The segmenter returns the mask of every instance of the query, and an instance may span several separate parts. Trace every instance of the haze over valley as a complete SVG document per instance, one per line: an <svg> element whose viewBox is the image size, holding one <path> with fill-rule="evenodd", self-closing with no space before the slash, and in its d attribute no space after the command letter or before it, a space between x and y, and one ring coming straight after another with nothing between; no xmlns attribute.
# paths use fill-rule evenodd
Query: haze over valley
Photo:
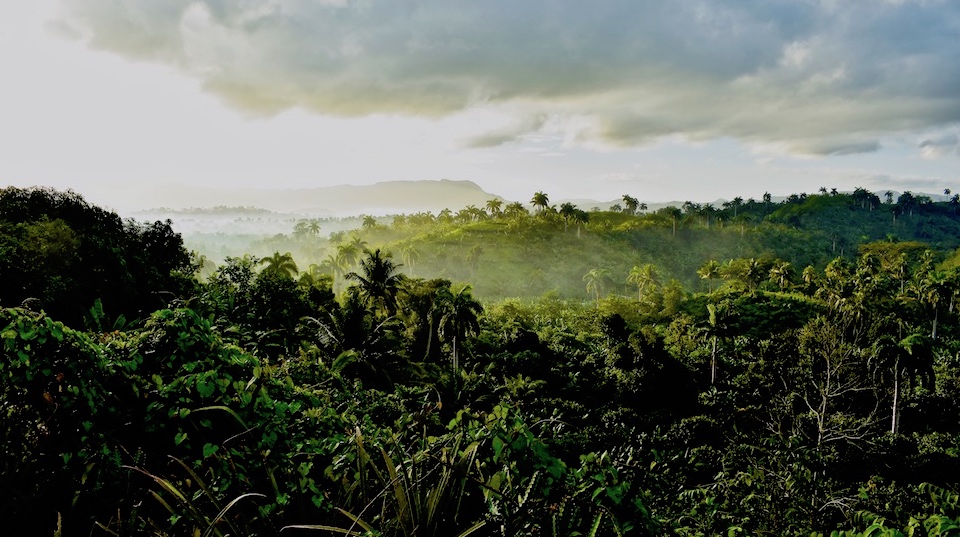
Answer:
<svg viewBox="0 0 960 537"><path fill-rule="evenodd" d="M960 530L960 2L949 0L595 0L456 1L440 0L33 0L0 2L0 512L10 535L468 537L694 537L715 536L945 537Z"/></svg>

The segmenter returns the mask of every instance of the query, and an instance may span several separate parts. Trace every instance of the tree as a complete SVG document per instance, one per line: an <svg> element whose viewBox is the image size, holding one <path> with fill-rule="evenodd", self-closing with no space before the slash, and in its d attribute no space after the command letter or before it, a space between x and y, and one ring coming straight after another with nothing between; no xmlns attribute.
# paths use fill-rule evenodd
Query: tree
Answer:
<svg viewBox="0 0 960 537"><path fill-rule="evenodd" d="M502 214L502 208L503 204L502 200L497 198L493 198L486 201L486 207L492 216L496 217Z"/></svg>
<svg viewBox="0 0 960 537"><path fill-rule="evenodd" d="M634 265L627 277L626 281L637 286L638 290L638 301L642 301L644 292L648 287L652 288L657 285L658 277L657 278L656 267L652 264L648 263L641 266Z"/></svg>
<svg viewBox="0 0 960 537"><path fill-rule="evenodd" d="M455 293L447 287L441 288L437 293L434 306L440 313L439 326L439 337L451 344L454 385L455 389L459 366L458 341L462 341L466 338L477 333L480 329L479 318L483 312L482 305L471 296L471 288L468 284Z"/></svg>
<svg viewBox="0 0 960 537"><path fill-rule="evenodd" d="M291 253L289 252L282 254L275 252L272 256L261 259L259 264L266 264L264 270L272 272L292 278L296 276L299 271Z"/></svg>
<svg viewBox="0 0 960 537"><path fill-rule="evenodd" d="M589 221L589 213L579 209L575 211L575 212L572 218L574 223L577 225L577 238L579 239L581 236L581 226L586 225Z"/></svg>
<svg viewBox="0 0 960 537"><path fill-rule="evenodd" d="M851 318L841 315L829 317L820 316L810 321L799 333L799 347L798 396L808 410L815 429L813 438L818 449L835 442L857 443L862 441L873 426L875 406L866 406L864 416L861 408L855 404L860 393L866 397L873 392L873 386L869 385L865 361L861 359L861 349L849 338Z"/></svg>
<svg viewBox="0 0 960 537"><path fill-rule="evenodd" d="M625 207L624 212L631 215L635 214L639 206L639 202L638 199L625 194L621 197Z"/></svg>
<svg viewBox="0 0 960 537"><path fill-rule="evenodd" d="M532 206L540 213L546 210L549 206L549 199L547 194L541 191L537 191L533 196L531 200Z"/></svg>
<svg viewBox="0 0 960 537"><path fill-rule="evenodd" d="M779 287L781 291L785 291L790 286L793 273L792 265L788 262L784 261L780 261L771 268L769 274L771 281Z"/></svg>
<svg viewBox="0 0 960 537"><path fill-rule="evenodd" d="M718 338L725 336L729 330L729 322L731 315L730 303L727 301L723 301L718 304L708 304L708 333L712 339L711 358L711 385L715 384L717 369L717 346Z"/></svg>
<svg viewBox="0 0 960 537"><path fill-rule="evenodd" d="M367 256L359 262L361 273L353 272L348 273L346 277L351 280L356 281L359 288L359 295L367 306L376 312L392 316L397 312L397 295L403 284L404 276L396 271L400 265L393 264L390 253L382 253L379 248L371 252L367 251Z"/></svg>
<svg viewBox="0 0 960 537"><path fill-rule="evenodd" d="M594 295L597 304L599 307L600 296L604 294L611 279L609 270L600 268L594 268L584 275L583 280L586 284L586 291Z"/></svg>
<svg viewBox="0 0 960 537"><path fill-rule="evenodd" d="M674 206L670 206L662 209L663 213L671 220L672 226L672 234L676 236L677 226L678 220L682 217L682 213L681 209Z"/></svg>
<svg viewBox="0 0 960 537"><path fill-rule="evenodd" d="M765 268L760 259L752 258L745 260L740 275L741 279L745 282L751 291L755 291L763 279L765 271Z"/></svg>
<svg viewBox="0 0 960 537"><path fill-rule="evenodd" d="M909 191L905 191L897 198L897 208L901 215L908 213L912 217L914 209L918 204L918 199Z"/></svg>
<svg viewBox="0 0 960 537"><path fill-rule="evenodd" d="M503 214L515 219L521 218L530 214L520 201L516 201L504 207Z"/></svg>
<svg viewBox="0 0 960 537"><path fill-rule="evenodd" d="M338 245L337 250L337 262L344 273L356 264L361 254L367 251L365 242L355 235L350 242Z"/></svg>
<svg viewBox="0 0 960 537"><path fill-rule="evenodd" d="M400 254L403 261L404 265L410 269L410 273L412 276L414 268L421 258L421 252L411 243L407 243L401 247Z"/></svg>
<svg viewBox="0 0 960 537"><path fill-rule="evenodd" d="M173 299L193 294L196 283L194 265L180 235L173 231L171 220L148 223L121 219L117 214L89 204L79 194L44 188L28 188L0 187L0 304L9 307L21 304L27 298L39 299L46 314L71 326L82 326L84 316L99 297L104 309L114 315L134 319L167 305Z"/></svg>
<svg viewBox="0 0 960 537"><path fill-rule="evenodd" d="M564 202L561 206L559 213L564 223L564 232L566 232L568 228L568 224L573 220L578 210L574 205L568 202Z"/></svg>
<svg viewBox="0 0 960 537"><path fill-rule="evenodd" d="M697 275L702 279L708 281L708 287L711 294L713 290L712 287L713 280L719 279L721 277L720 272L720 264L714 260L709 260L697 270Z"/></svg>

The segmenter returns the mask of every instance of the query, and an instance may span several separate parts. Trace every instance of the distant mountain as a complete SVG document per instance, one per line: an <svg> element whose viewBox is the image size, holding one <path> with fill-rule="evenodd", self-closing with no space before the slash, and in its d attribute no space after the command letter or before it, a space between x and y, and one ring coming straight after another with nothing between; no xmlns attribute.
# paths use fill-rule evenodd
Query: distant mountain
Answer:
<svg viewBox="0 0 960 537"><path fill-rule="evenodd" d="M238 207L254 207L282 213L310 214L319 217L343 217L364 214L377 216L391 214L430 211L435 213L445 208L457 210L470 205L483 207L488 200L501 197L486 192L472 181L441 180L393 181L360 186L348 185L294 189L225 188L190 186L181 185L147 188L142 198L151 205L138 207L133 210L155 209L161 207L174 210L191 208Z"/></svg>

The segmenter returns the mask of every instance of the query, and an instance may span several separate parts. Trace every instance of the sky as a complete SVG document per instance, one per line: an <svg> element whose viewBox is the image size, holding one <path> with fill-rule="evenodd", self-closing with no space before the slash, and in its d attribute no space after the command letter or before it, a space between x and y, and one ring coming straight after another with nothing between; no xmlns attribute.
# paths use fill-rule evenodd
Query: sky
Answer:
<svg viewBox="0 0 960 537"><path fill-rule="evenodd" d="M960 3L954 0L523 0L35 0L0 2L0 185L70 187L94 200L138 196L149 185L187 185L232 188L293 188L425 179L471 180L495 195L525 201L542 189L553 199L611 200L627 194L649 202L680 200L709 201L817 191L820 187L941 193L945 188L960 189Z"/></svg>

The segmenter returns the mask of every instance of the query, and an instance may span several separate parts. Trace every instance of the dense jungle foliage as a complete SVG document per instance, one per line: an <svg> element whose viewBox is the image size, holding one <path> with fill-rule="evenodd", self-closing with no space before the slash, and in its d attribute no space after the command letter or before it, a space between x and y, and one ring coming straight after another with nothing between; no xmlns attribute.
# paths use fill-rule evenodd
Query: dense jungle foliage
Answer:
<svg viewBox="0 0 960 537"><path fill-rule="evenodd" d="M22 535L680 535L960 535L960 349L957 199L939 203L910 197L884 203L867 191L800 196L783 202L733 202L719 211L686 207L649 214L629 195L618 213L550 208L543 192L533 196L534 209L491 206L458 223L455 215L397 217L389 227L370 219L356 232L331 238L337 253L301 273L291 254L227 259L214 269L188 253L168 223L127 223L67 192L0 189L0 416L0 510L9 534ZM543 296L478 300L464 280L484 277L484 254L443 278L427 270L446 244L473 249L483 236L516 251L515 271L525 257L543 265ZM304 222L295 240L321 242L318 223ZM502 292L538 282L518 271ZM550 281L554 276L576 279L577 297Z"/></svg>

